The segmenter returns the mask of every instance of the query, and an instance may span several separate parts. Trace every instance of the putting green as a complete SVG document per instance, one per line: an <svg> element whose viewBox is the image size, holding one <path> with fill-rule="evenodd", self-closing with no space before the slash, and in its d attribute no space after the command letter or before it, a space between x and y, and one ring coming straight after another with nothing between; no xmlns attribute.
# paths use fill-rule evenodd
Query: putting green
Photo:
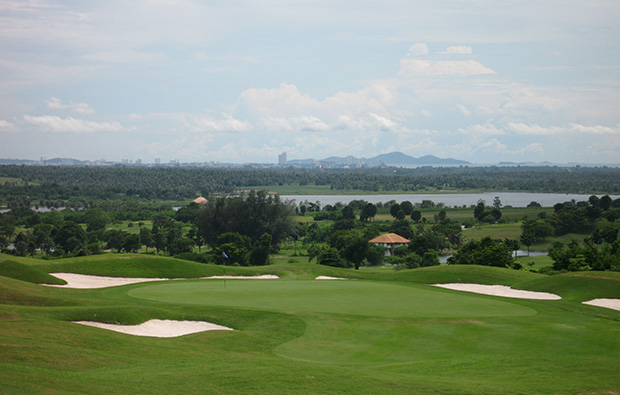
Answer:
<svg viewBox="0 0 620 395"><path fill-rule="evenodd" d="M516 303L474 295L442 291L423 285L402 285L364 281L293 281L271 280L202 280L198 281L176 281L142 286L131 289L128 293L131 297L171 303L234 307L283 312L340 314L381 318L443 318L529 316L536 314L535 310Z"/></svg>

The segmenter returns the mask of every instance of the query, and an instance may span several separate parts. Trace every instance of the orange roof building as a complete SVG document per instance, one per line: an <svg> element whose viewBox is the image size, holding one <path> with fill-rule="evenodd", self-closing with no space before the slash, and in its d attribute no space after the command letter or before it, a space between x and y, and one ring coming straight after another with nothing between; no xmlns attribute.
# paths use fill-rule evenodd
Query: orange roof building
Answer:
<svg viewBox="0 0 620 395"><path fill-rule="evenodd" d="M201 196L193 200L193 203L196 203L201 205L205 205L209 202L205 198Z"/></svg>
<svg viewBox="0 0 620 395"><path fill-rule="evenodd" d="M402 246L405 246L410 243L410 240L403 237L397 234L393 233L389 233L377 237L370 240L369 242L386 248L386 255L388 256L392 255L394 248Z"/></svg>

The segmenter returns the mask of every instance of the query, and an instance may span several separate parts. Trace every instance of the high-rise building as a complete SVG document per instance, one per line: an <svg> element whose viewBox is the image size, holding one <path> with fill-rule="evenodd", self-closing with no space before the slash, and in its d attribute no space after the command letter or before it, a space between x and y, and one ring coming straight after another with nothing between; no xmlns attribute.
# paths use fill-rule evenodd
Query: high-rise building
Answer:
<svg viewBox="0 0 620 395"><path fill-rule="evenodd" d="M285 151L278 156L278 164L281 165L286 165L287 163L287 154Z"/></svg>

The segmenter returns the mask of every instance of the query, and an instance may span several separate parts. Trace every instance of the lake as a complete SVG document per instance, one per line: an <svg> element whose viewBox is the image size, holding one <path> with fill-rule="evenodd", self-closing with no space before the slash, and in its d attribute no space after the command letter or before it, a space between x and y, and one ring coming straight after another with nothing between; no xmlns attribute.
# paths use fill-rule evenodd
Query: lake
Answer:
<svg viewBox="0 0 620 395"><path fill-rule="evenodd" d="M535 201L546 207L551 207L555 204L573 200L580 201L587 201L591 194L532 193L526 192L486 192L484 193L430 194L381 194L359 195L280 195L285 200L293 200L298 204L307 200L314 203L318 201L323 206L328 204L332 205L338 202L347 204L353 200L364 200L373 203L386 202L394 200L398 203L407 200L413 203L420 203L424 200L430 200L436 203L443 203L446 207L465 206L469 207L477 204L480 199L484 200L486 205L491 206L496 196L500 198L502 206L522 207L526 207L530 202ZM609 195L614 200L620 198L620 195ZM596 195L600 197L604 195Z"/></svg>

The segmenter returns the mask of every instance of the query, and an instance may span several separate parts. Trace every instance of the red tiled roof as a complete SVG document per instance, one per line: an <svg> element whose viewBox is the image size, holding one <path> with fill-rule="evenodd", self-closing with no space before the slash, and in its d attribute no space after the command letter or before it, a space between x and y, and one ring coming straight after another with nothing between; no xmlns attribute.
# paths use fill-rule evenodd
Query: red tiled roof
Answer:
<svg viewBox="0 0 620 395"><path fill-rule="evenodd" d="M410 240L409 240L394 233L389 233L377 237L370 240L371 241L368 242L380 244L378 243L385 244L405 244L410 243Z"/></svg>

